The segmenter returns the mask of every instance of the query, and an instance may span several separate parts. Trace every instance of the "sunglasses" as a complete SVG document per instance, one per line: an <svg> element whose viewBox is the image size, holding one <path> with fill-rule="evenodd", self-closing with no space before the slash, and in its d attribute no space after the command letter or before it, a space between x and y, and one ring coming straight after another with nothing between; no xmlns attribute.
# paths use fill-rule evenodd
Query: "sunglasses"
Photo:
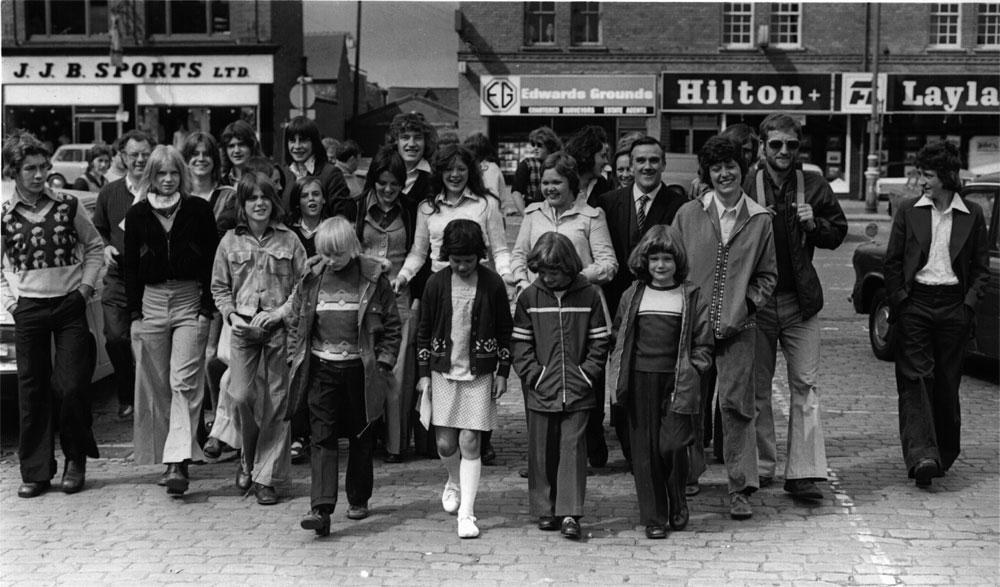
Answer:
<svg viewBox="0 0 1000 587"><path fill-rule="evenodd" d="M777 151L781 150L783 146L786 146L789 151L793 151L799 149L800 145L800 141L795 139L785 141L777 139L767 140L767 146L771 149Z"/></svg>

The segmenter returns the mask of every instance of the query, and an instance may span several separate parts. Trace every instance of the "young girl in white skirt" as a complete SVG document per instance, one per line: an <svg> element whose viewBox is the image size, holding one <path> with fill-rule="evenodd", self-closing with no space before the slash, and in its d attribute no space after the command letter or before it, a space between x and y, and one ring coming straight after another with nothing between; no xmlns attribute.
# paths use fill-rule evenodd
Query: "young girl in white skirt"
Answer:
<svg viewBox="0 0 1000 587"><path fill-rule="evenodd" d="M503 280L497 274L479 263L488 254L480 224L468 219L456 219L446 224L439 258L449 265L429 278L424 291L423 306L417 337L419 381L417 385L418 403L421 394L430 394L431 422L435 428L438 453L448 472L448 478L442 494L442 506L446 512L458 515L458 535L462 538L476 538L479 534L474 513L474 504L481 473L480 434L497 426L496 400L506 392L511 360L509 348L512 320Z"/></svg>

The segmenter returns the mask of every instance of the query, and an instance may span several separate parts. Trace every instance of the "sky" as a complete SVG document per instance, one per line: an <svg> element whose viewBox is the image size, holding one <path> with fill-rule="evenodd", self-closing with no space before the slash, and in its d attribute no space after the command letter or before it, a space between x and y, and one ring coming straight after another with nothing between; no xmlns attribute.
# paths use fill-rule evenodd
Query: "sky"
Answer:
<svg viewBox="0 0 1000 587"><path fill-rule="evenodd" d="M369 80L377 83L384 88L395 86L457 87L457 64L458 36L454 29L454 14L459 2L409 2L365 0L361 7L361 70L367 73ZM305 0L303 10L304 30L306 34L324 32L350 32L353 36L356 26L357 2L340 0ZM353 67L354 56L352 51L348 59Z"/></svg>

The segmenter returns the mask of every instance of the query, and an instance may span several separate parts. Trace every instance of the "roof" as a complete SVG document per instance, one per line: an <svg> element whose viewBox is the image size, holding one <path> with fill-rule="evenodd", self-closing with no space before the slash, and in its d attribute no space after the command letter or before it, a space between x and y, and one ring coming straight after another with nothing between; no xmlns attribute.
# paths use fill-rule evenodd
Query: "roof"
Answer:
<svg viewBox="0 0 1000 587"><path fill-rule="evenodd" d="M414 96L420 97L443 105L450 109L457 111L459 103L457 87L422 87L395 86L388 88L386 102L396 102Z"/></svg>
<svg viewBox="0 0 1000 587"><path fill-rule="evenodd" d="M364 113L359 115L358 119L373 119L385 115L386 112L407 112L413 110L415 106L424 105L439 112L446 117L454 117L457 122L458 111L454 109L432 100L418 96L411 95L397 101L391 102L379 108ZM408 103L411 107L405 107Z"/></svg>
<svg viewBox="0 0 1000 587"><path fill-rule="evenodd" d="M341 62L346 52L346 40L349 33L339 32L310 34L303 35L303 53L307 60L307 70L312 78L316 80L336 80L339 74Z"/></svg>

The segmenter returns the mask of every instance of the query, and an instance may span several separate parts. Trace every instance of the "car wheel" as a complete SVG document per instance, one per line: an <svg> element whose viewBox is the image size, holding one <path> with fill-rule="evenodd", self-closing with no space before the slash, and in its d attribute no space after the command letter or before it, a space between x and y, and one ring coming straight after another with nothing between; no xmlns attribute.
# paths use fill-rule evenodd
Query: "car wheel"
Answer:
<svg viewBox="0 0 1000 587"><path fill-rule="evenodd" d="M56 173L49 176L47 180L50 185L55 185L58 183L59 186L69 188L66 181L65 177L58 173Z"/></svg>
<svg viewBox="0 0 1000 587"><path fill-rule="evenodd" d="M889 361L893 359L893 327L888 321L890 309L884 288L880 288L873 296L869 314L869 339L873 354L879 359Z"/></svg>

